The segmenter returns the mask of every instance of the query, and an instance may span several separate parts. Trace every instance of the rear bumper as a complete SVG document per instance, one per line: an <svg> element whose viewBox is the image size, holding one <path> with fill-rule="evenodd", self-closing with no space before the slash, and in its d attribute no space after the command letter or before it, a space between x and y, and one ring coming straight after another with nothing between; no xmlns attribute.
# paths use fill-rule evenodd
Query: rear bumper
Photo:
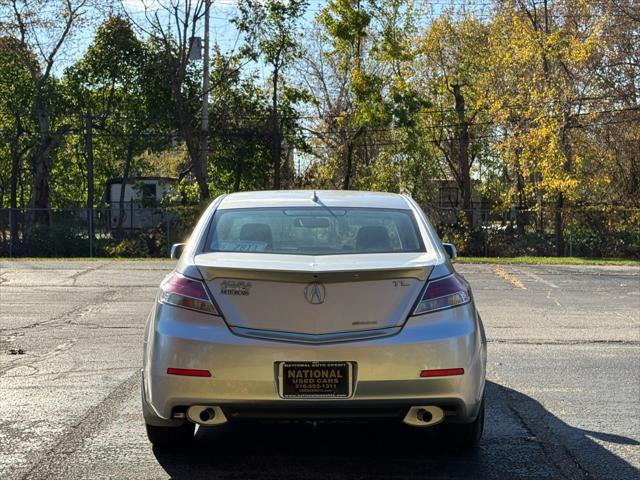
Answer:
<svg viewBox="0 0 640 480"><path fill-rule="evenodd" d="M221 318L187 311L165 305L156 305L146 327L143 375L143 409L147 423L160 424L169 421L175 408L199 404L222 406L229 418L256 418L268 415L295 418L296 412L306 418L334 414L339 418L348 418L351 411L358 418L377 409L402 410L414 405L426 404L443 406L455 421L472 421L477 414L483 394L485 378L486 346L482 325L473 304L409 319L399 334L382 338L331 344L309 345L242 337L232 333ZM275 364L281 361L351 361L356 363L353 396L348 399L322 399L286 400L279 397ZM419 378L421 369L465 368L464 375L447 377ZM211 370L211 378L185 377L165 374L169 367Z"/></svg>

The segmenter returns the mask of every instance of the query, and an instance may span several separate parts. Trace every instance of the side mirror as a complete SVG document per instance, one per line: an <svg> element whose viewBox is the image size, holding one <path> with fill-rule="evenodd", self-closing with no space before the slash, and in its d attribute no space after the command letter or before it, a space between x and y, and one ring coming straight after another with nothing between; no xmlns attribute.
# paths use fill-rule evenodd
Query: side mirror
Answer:
<svg viewBox="0 0 640 480"><path fill-rule="evenodd" d="M186 245L188 244L184 243L177 243L172 245L171 249L170 258L176 260L178 260L182 254Z"/></svg>
<svg viewBox="0 0 640 480"><path fill-rule="evenodd" d="M451 260L455 259L457 256L457 251L455 245L450 243L442 243L443 247L445 251Z"/></svg>

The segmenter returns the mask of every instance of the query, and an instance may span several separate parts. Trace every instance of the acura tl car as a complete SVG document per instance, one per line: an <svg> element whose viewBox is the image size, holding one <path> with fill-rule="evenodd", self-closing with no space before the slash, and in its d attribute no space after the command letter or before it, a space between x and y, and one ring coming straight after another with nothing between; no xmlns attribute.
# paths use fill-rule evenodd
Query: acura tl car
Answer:
<svg viewBox="0 0 640 480"><path fill-rule="evenodd" d="M409 197L397 194L344 191L265 191L237 193L217 197L203 214L186 244L173 245L172 258L180 258L175 269L162 283L145 328L142 399L143 413L150 442L161 447L192 440L196 426L216 426L239 421L302 422L364 421L384 420L401 422L417 428L439 425L463 445L475 445L483 432L486 343L484 331L468 282L453 269L454 246L442 243L421 208Z"/></svg>

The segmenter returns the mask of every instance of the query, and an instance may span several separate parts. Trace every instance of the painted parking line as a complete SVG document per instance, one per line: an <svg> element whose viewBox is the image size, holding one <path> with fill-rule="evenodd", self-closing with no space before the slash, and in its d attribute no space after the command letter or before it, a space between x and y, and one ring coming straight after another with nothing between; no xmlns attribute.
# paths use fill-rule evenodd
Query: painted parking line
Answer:
<svg viewBox="0 0 640 480"><path fill-rule="evenodd" d="M560 288L557 285L547 280L546 280L538 275L531 272L526 272L526 275L536 281L544 284L552 288L556 289Z"/></svg>
<svg viewBox="0 0 640 480"><path fill-rule="evenodd" d="M492 265L492 270L495 275L516 287L522 289L526 289L526 288L521 280L509 273L505 271L505 269L500 265Z"/></svg>
<svg viewBox="0 0 640 480"><path fill-rule="evenodd" d="M547 293L546 298L553 301L556 305L557 306L562 306L562 305L558 299L554 296L551 294L552 290L548 290Z"/></svg>

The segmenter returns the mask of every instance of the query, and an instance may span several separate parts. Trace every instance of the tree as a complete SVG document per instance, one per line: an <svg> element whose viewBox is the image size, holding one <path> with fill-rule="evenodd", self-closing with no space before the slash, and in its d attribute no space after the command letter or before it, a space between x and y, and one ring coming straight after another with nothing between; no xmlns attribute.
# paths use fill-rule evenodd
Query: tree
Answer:
<svg viewBox="0 0 640 480"><path fill-rule="evenodd" d="M23 159L31 147L28 133L32 128L30 113L30 107L33 100L33 87L30 74L23 64L22 59L24 55L34 55L28 52L19 52L23 46L13 37L0 37L0 135L5 146L10 160L10 168L1 170L10 172L9 189L9 205L11 209L10 234L10 241L15 245L18 240L18 188L23 168Z"/></svg>
<svg viewBox="0 0 640 480"><path fill-rule="evenodd" d="M590 82L590 107L597 112L587 116L574 134L587 152L580 166L583 170L582 178L586 181L580 183L580 197L591 203L605 201L630 207L640 207L640 94L638 87L640 80L640 51L637 44L637 33L640 26L640 11L637 3L632 0L621 0L610 4L608 10L592 9L590 14L581 14L581 21L601 24L601 33L593 54L585 66Z"/></svg>
<svg viewBox="0 0 640 480"><path fill-rule="evenodd" d="M592 107L589 102L592 86L588 67L596 47L606 13L598 18L579 15L585 3L578 0L567 0L529 4L518 1L503 3L493 22L490 72L493 76L491 82L496 87L489 92L488 100L505 135L498 147L507 163L507 168L515 174L516 193L521 208L526 209L535 201L538 211L538 229L543 230L542 211L545 198L553 198L556 255L564 255L564 233L563 214L566 200L575 200L579 181L577 175L582 157L575 147L575 133ZM594 12L599 8L597 4L588 0Z"/></svg>
<svg viewBox="0 0 640 480"><path fill-rule="evenodd" d="M271 95L270 116L271 160L273 167L273 189L281 189L282 147L284 137L283 128L287 120L281 114L283 98L295 101L302 94L286 84L284 76L292 62L301 55L298 22L307 5L307 0L275 0L267 2L256 0L244 0L239 3L240 15L237 21L240 30L247 35L248 47L247 51L258 61L263 61L271 68L270 81ZM290 178L288 161L284 163L285 179L284 186L288 189Z"/></svg>
<svg viewBox="0 0 640 480"><path fill-rule="evenodd" d="M445 12L430 24L422 42L420 63L423 81L432 101L432 107L424 114L429 137L444 157L446 168L456 182L462 195L462 207L469 223L473 221L471 200L472 190L472 169L482 153L483 143L481 139L487 132L487 121L486 110L483 100L491 86L486 82L487 58L476 53L487 48L488 34L486 26L476 18L466 15L456 18L452 12Z"/></svg>
<svg viewBox="0 0 640 480"><path fill-rule="evenodd" d="M365 5L359 0L331 0L319 15L317 20L323 28L332 48L326 55L333 57L331 63L338 76L341 91L338 96L342 101L334 106L339 109L329 114L332 118L328 118L329 130L338 131L341 138L342 188L346 190L351 189L354 172L354 156L356 152L358 139L366 134L366 127L373 127L375 123L387 123L380 116L386 116L381 104L381 77L374 74L374 67L368 74L366 66L368 31L372 16L369 10L370 5ZM369 102L368 106L362 102Z"/></svg>
<svg viewBox="0 0 640 480"><path fill-rule="evenodd" d="M430 146L424 143L417 134L419 112L429 103L412 83L414 74L412 64L417 51L411 43L417 29L414 2L400 0L388 2L370 2L346 0L336 0L328 3L316 19L320 27L310 43L300 71L315 97L312 107L318 119L309 131L314 137L314 154L324 165L315 167L309 172L315 175L328 176L328 184L345 189L360 188L410 191L420 198L424 197L424 177L431 169Z"/></svg>
<svg viewBox="0 0 640 480"><path fill-rule="evenodd" d="M163 59L163 74L171 92L171 105L176 126L186 145L190 161L189 170L194 176L198 185L201 201L210 198L208 180L208 165L202 160L200 130L197 122L203 93L198 77L200 73L192 63L191 55L196 53L197 44L191 40L196 37L205 12L205 0L149 0L143 2L146 20L150 27L146 28L137 23L138 27L148 35L153 54Z"/></svg>
<svg viewBox="0 0 640 480"><path fill-rule="evenodd" d="M74 92L74 107L83 119L86 138L85 145L85 155L88 161L93 157L92 138L93 129L108 141L102 143L109 151L123 159L122 167L116 167L123 184L127 183L132 170L134 158L148 148L166 144L167 140L157 136L155 131L160 131L166 117L164 108L171 94L158 77L158 59L153 57L146 46L136 36L128 19L121 16L114 16L107 19L98 29L93 42L82 59L67 71L68 84ZM93 173L87 168L88 208L93 208ZM120 231L125 213L123 187L119 200L118 230Z"/></svg>
<svg viewBox="0 0 640 480"><path fill-rule="evenodd" d="M257 86L256 74L246 77L242 77L239 66L244 60L239 56L226 57L217 51L212 59L211 80L214 87L211 91L210 149L214 160L212 165L215 172L213 184L218 192L267 189L271 168L270 156L271 144L269 130L269 108L264 90Z"/></svg>
<svg viewBox="0 0 640 480"><path fill-rule="evenodd" d="M30 107L32 119L37 126L37 133L34 137L34 146L31 150L30 161L32 173L31 205L34 223L47 224L49 221L49 209L51 205L50 173L55 152L63 138L70 130L72 126L60 117L62 98L59 91L59 84L53 76L54 67L66 43L75 31L90 5L90 0L57 0L45 2L41 0L31 2L15 0L3 0L0 5L2 14L0 28L8 35L16 39L18 48L16 53L25 69L29 72L33 94Z"/></svg>

